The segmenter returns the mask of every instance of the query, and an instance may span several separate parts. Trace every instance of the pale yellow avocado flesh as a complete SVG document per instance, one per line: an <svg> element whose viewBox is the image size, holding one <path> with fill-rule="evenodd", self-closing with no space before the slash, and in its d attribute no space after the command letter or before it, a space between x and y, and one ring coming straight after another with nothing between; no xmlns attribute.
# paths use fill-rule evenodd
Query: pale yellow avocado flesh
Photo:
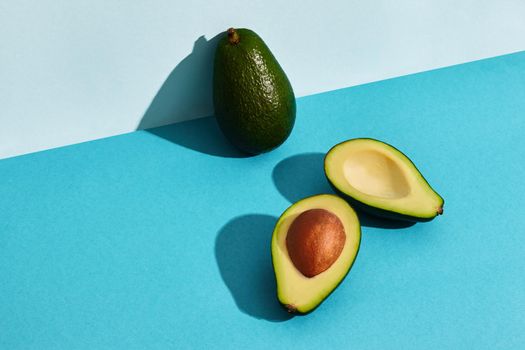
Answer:
<svg viewBox="0 0 525 350"><path fill-rule="evenodd" d="M325 171L329 180L338 190L352 198L369 206L414 217L431 218L437 215L442 208L443 200L430 186L412 162L401 152L388 144L372 139L353 139L334 146L328 153L325 159Z"/></svg>
<svg viewBox="0 0 525 350"><path fill-rule="evenodd" d="M333 195L317 195L302 200L292 205L282 214L275 227L272 238L272 257L277 283L277 292L279 301L291 311L295 311L299 313L307 313L316 307L336 288L346 275L354 262L360 245L361 233L358 217L352 208L342 199ZM311 278L305 277L293 264L288 254L286 243L286 235L291 224L298 215L307 210L316 208L325 209L336 215L343 224L346 237L345 244L339 258L325 271Z"/></svg>

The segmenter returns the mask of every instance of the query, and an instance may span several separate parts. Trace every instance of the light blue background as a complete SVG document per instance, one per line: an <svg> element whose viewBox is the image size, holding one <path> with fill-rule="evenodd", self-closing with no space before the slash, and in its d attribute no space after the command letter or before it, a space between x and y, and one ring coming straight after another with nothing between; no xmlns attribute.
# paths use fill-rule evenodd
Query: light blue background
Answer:
<svg viewBox="0 0 525 350"><path fill-rule="evenodd" d="M211 77L214 37L231 26L252 28L263 37L289 76L297 97L517 51L525 49L525 2L521 0L369 0L283 1L203 0L181 1L164 0L144 1L99 0L83 1L59 0L1 0L0 8L0 158L8 157L132 131L140 127L151 127L212 114Z"/></svg>
<svg viewBox="0 0 525 350"><path fill-rule="evenodd" d="M0 348L5 349L321 349L523 349L525 345L525 253L524 232L525 189L523 185L525 142L525 52L512 55L298 99L297 124L289 140L273 153L242 159L223 139L213 119L207 118L0 161ZM445 200L445 213L431 222L402 228L364 216L361 250L351 273L334 294L311 315L289 319L276 303L268 240L277 216L294 201L305 196L330 191L322 174L322 156L333 144L354 137L373 137L393 144L409 156Z"/></svg>

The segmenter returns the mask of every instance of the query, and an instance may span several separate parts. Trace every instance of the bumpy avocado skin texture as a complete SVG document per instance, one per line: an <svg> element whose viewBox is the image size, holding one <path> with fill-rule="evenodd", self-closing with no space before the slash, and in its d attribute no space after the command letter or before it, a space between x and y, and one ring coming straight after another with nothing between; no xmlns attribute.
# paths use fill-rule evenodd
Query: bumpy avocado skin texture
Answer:
<svg viewBox="0 0 525 350"><path fill-rule="evenodd" d="M296 105L294 93L288 78L271 52L262 39L255 33L248 29L235 29L240 39L237 44L230 43L226 33L219 42L215 54L213 84L213 94L215 113L219 126L228 139L237 147L248 154L258 154L270 151L283 143L289 136L295 123Z"/></svg>

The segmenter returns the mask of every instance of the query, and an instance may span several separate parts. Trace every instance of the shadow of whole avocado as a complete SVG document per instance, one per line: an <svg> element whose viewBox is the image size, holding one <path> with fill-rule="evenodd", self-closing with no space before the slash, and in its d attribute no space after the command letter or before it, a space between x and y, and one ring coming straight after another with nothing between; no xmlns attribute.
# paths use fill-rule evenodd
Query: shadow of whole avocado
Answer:
<svg viewBox="0 0 525 350"><path fill-rule="evenodd" d="M276 283L272 264L270 247L273 230L278 218L268 215L250 214L234 218L221 228L216 239L215 248L215 255L222 279L230 291L238 308L243 312L255 318L276 322L285 321L293 317L278 303L276 291Z"/></svg>
<svg viewBox="0 0 525 350"><path fill-rule="evenodd" d="M254 32L248 29L235 29L231 28L208 41L202 35L195 43L192 53L185 58L174 68L157 93L137 127L139 130L153 128L147 131L163 138L188 148L213 155L227 157L244 157L267 152L281 145L289 136L295 123L296 105L294 93L288 78L264 41ZM204 129L198 122L188 122L179 128L174 126L166 127L161 126L199 117L208 116L214 113L216 118L209 118ZM209 141L219 144L227 140L237 148L229 147L209 147Z"/></svg>
<svg viewBox="0 0 525 350"><path fill-rule="evenodd" d="M321 153L304 153L292 156L281 161L275 166L272 175L273 181L277 189L290 203L294 203L304 198L321 193L334 194L334 192L326 179L324 172L324 160L325 154ZM358 216L362 226L390 229L398 229L413 226L415 222L393 220L378 217L368 214L357 208L353 207Z"/></svg>
<svg viewBox="0 0 525 350"><path fill-rule="evenodd" d="M200 118L213 115L213 107L212 83L213 75L213 63L216 46L222 33L207 41L203 35L195 41L193 51L176 66L166 79L156 94L139 123L136 130L143 130L186 148L215 156L228 157L247 157L228 142L220 130L214 117Z"/></svg>

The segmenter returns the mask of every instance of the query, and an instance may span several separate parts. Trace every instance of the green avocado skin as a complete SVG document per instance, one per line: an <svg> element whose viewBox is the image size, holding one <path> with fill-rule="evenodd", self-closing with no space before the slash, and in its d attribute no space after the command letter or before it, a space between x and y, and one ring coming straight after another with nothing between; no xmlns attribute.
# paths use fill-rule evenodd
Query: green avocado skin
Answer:
<svg viewBox="0 0 525 350"><path fill-rule="evenodd" d="M288 310L287 305L280 301L278 295L276 295L278 301L281 306L287 311L295 316L304 316L308 315L314 311L338 288L348 275L354 264L359 254L360 247L362 238L362 234L361 225L359 225L359 238L358 247L354 258L348 269L345 274L337 284L327 296L316 306L312 309L305 312L296 311L292 313ZM273 256L272 258L272 267L273 265ZM275 280L277 282L276 277ZM274 270L275 272L275 267Z"/></svg>
<svg viewBox="0 0 525 350"><path fill-rule="evenodd" d="M421 217L412 216L386 210L368 205L357 200L341 191L335 186L331 182L327 177L328 182L335 193L339 196L344 199L354 208L365 212L376 217L399 221L420 222L427 222L433 220L436 216L427 218Z"/></svg>
<svg viewBox="0 0 525 350"><path fill-rule="evenodd" d="M213 95L215 114L220 128L227 138L239 149L250 154L258 154L270 151L283 143L289 136L295 123L296 107L295 97L290 83L285 73L263 40L254 32L248 29L235 29L240 39L236 44L230 43L226 32L219 42L215 53L213 83Z"/></svg>
<svg viewBox="0 0 525 350"><path fill-rule="evenodd" d="M340 197L347 201L351 206L359 211L362 211L374 216L381 218L384 218L397 221L420 222L428 222L433 220L437 215L430 217L420 217L387 210L369 205L362 202L357 199L350 196L342 191L333 184L328 175L327 171L325 166L325 171L324 171L327 181L334 192ZM441 206L444 206L444 199L438 195L441 200ZM422 176L424 181L426 182L429 187L431 187L427 180ZM399 153L403 154L402 152L396 149ZM326 165L326 155L324 162ZM417 170L416 166L412 163L414 167ZM405 156L410 162L411 162L409 158ZM393 146L389 145L390 147L394 148ZM335 147L339 145L333 146Z"/></svg>

